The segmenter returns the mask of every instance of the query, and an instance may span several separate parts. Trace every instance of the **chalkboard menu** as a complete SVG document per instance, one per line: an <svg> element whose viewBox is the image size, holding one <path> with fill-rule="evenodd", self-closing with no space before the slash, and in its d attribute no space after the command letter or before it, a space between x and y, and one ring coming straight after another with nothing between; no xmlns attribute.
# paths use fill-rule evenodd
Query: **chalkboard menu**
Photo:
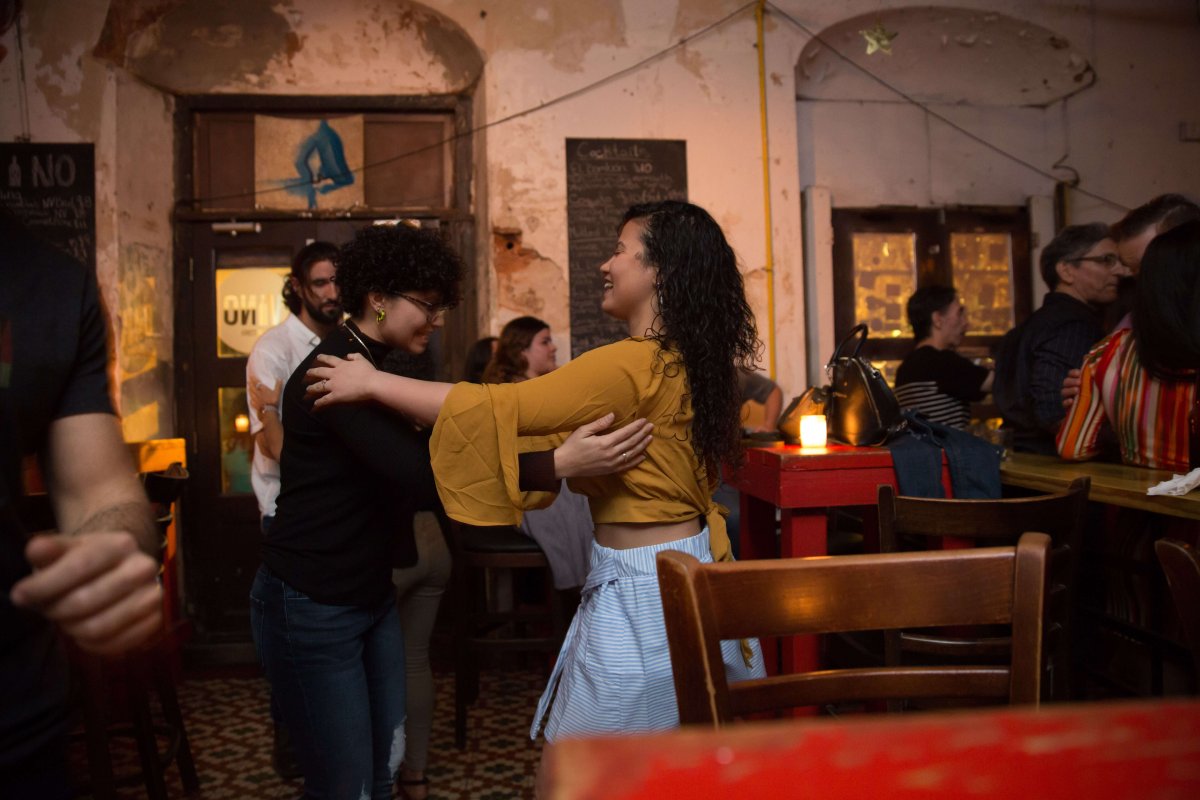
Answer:
<svg viewBox="0 0 1200 800"><path fill-rule="evenodd" d="M617 237L617 226L623 214L633 204L667 199L687 199L686 141L677 140L581 139L566 139L566 149L571 345L572 357L627 336L625 325L608 317L600 310L603 282L598 267L611 256Z"/></svg>
<svg viewBox="0 0 1200 800"><path fill-rule="evenodd" d="M0 143L0 204L36 235L94 269L96 248L94 144Z"/></svg>

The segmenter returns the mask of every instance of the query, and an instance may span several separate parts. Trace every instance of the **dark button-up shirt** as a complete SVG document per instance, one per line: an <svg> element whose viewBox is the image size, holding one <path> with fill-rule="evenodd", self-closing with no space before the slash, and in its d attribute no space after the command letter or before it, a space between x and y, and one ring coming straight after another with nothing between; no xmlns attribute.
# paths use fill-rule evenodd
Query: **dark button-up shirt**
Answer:
<svg viewBox="0 0 1200 800"><path fill-rule="evenodd" d="M1054 437L1065 412L1062 405L1061 388L1067 372L1080 367L1087 352L1103 335L1101 315L1097 309L1062 292L1052 292L1046 296L1042 306L1023 323L1006 334L997 357L993 395L1004 419L1004 427L1014 429L1014 450L1052 455L1056 453Z"/></svg>

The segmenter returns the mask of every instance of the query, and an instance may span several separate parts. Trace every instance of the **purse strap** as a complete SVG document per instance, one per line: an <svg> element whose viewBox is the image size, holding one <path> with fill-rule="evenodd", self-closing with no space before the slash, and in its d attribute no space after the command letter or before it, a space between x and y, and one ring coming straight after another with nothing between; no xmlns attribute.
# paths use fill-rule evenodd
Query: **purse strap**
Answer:
<svg viewBox="0 0 1200 800"><path fill-rule="evenodd" d="M868 326L865 324L859 324L854 327L847 336L837 347L834 352L826 367L830 367L841 358L843 349L858 336L858 341L850 358L857 358L868 337Z"/></svg>

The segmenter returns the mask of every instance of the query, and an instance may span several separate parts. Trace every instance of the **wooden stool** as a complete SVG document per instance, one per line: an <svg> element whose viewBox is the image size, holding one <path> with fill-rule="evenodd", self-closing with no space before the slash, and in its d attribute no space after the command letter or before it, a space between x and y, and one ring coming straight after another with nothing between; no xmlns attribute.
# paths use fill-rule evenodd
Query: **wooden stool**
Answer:
<svg viewBox="0 0 1200 800"><path fill-rule="evenodd" d="M189 795L199 790L199 782L168 662L166 644L161 640L116 660L102 658L73 649L72 657L81 677L83 716L90 780L85 790L98 800L116 797L116 787L144 783L147 797L153 800L167 800L164 772L173 760L177 764L185 794ZM109 740L114 736L133 736L137 744L141 771L114 776ZM157 694L164 724L155 725L151 714L150 691ZM123 700L128 716L114 719L116 708ZM159 751L157 736L161 732L168 740L165 751Z"/></svg>
<svg viewBox="0 0 1200 800"><path fill-rule="evenodd" d="M566 630L566 614L559 593L554 589L546 556L534 540L512 527L476 527L452 522L450 539L454 561L455 617L454 636L455 700L455 744L460 749L465 748L467 709L478 697L480 660L487 653L533 651L557 653ZM547 603L542 609L499 611L490 609L487 597L487 574L491 569L519 569L540 570L545 573ZM522 623L544 625L550 634L519 637L515 628Z"/></svg>

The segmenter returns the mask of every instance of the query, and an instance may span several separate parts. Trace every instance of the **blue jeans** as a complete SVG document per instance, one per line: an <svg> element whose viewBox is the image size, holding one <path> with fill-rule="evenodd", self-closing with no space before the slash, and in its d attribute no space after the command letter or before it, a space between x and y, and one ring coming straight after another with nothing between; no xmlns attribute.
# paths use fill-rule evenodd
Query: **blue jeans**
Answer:
<svg viewBox="0 0 1200 800"><path fill-rule="evenodd" d="M305 780L305 797L335 800L366 798L391 799L392 784L404 753L405 681L403 639L394 597L390 594L373 607L323 605L313 600L261 566L250 591L252 628L256 648L283 720L291 734Z"/></svg>

